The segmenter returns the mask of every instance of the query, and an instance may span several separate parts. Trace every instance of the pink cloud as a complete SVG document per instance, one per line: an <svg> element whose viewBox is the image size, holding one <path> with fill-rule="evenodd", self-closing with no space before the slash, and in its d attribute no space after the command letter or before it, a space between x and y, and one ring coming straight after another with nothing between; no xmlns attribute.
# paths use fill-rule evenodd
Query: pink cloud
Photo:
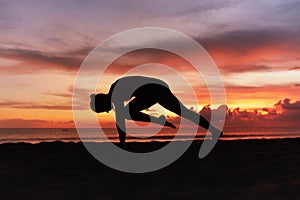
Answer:
<svg viewBox="0 0 300 200"><path fill-rule="evenodd" d="M298 127L300 126L299 122L300 118L300 100L293 103L290 102L290 99L285 99L282 101L280 101L273 106L269 108L259 108L252 110L244 110L238 107L233 109L229 109L226 105L222 105L216 109L211 109L209 105L205 106L198 112L207 119L210 120L212 113L218 117L222 113L221 111L225 109L226 111L225 129L228 127L286 127L290 126L294 127ZM169 117L171 121L177 124L180 122L180 117Z"/></svg>

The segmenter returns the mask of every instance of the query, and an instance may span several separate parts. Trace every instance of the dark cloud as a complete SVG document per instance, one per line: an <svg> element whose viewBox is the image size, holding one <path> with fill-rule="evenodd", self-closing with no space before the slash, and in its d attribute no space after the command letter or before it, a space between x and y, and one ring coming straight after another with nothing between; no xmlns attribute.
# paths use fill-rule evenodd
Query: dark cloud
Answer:
<svg viewBox="0 0 300 200"><path fill-rule="evenodd" d="M267 48L286 46L291 46L297 48L300 44L300 40L295 32L269 29L264 29L266 30L232 31L223 33L209 37L195 39L211 53L218 52L222 52L222 54L227 55L229 60L238 60L238 56L244 57L255 52L256 49L261 48ZM60 54L51 52L44 52L35 50L20 48L14 48L8 49L4 48L0 49L0 56L6 58L18 61L24 62L25 67L20 68L20 66L11 67L2 67L1 71L11 72L13 68L16 74L26 70L30 73L43 69L50 69L52 68L76 72L85 57L95 46L88 45L71 51L66 51ZM115 71L120 71L120 73L140 64L155 62L169 65L176 68L176 69L185 71L188 70L188 65L183 58L179 63L176 55L159 50L147 49L143 50L137 50L126 54L115 61L116 69ZM257 71L268 71L274 67L262 64L250 64L237 64L221 66L222 72L234 72ZM64 40L56 37L52 37L48 39L55 43L64 43ZM121 45L112 49L108 49L106 53L110 51L118 51L123 48L128 48ZM165 41L168 43L177 44L181 47L180 41ZM190 51L187 47L186 52ZM297 67L292 69L298 69ZM28 65L33 65L29 67Z"/></svg>
<svg viewBox="0 0 300 200"><path fill-rule="evenodd" d="M223 73L227 73L233 72L237 73L248 72L253 72L258 71L256 72L265 71L271 71L273 68L269 66L265 65L257 65L253 64L255 65L234 65L224 66L220 66L220 69L221 67Z"/></svg>
<svg viewBox="0 0 300 200"><path fill-rule="evenodd" d="M90 90L81 88L77 88L76 92L76 96L73 97L73 86L70 86L67 93L57 93L47 92L43 94L46 95L56 97L60 97L50 102L38 103L31 102L11 101L0 101L0 107L12 108L23 109L34 109L53 110L66 110L66 111L74 109L79 110L84 110L88 108L89 108L89 101L90 95L92 92ZM73 99L74 106L73 108L72 106L72 101Z"/></svg>
<svg viewBox="0 0 300 200"><path fill-rule="evenodd" d="M61 128L64 127L74 127L74 122L72 121L52 121L36 119L19 119L15 118L17 119L12 119L0 120L0 127L7 128L39 128L43 127L44 128L48 128L58 126Z"/></svg>
<svg viewBox="0 0 300 200"><path fill-rule="evenodd" d="M278 59L283 56L287 57L295 58L296 52L300 50L300 44L299 31L285 30L267 27L263 29L243 30L237 30L225 32L206 37L195 38L208 52L219 66L222 72L227 73L235 72L258 71L268 71L272 69L282 68L286 69L289 66L279 66L275 67L271 64L278 61ZM286 62L284 59L279 62Z"/></svg>
<svg viewBox="0 0 300 200"><path fill-rule="evenodd" d="M236 73L251 71L268 71L282 68L286 68L286 66L279 66L275 68L268 63L274 62L281 54L287 56L294 55L297 50L299 52L300 40L297 36L300 32L292 31L286 31L268 28L270 29L249 30L231 31L205 38L199 38L198 40L211 55L220 68L223 73ZM265 63L267 64L260 64Z"/></svg>
<svg viewBox="0 0 300 200"><path fill-rule="evenodd" d="M226 84L226 88L230 89L226 92L237 92L239 93L245 91L248 93L251 92L256 92L260 89L262 90L269 89L271 88L268 88L260 86L242 86L236 85Z"/></svg>
<svg viewBox="0 0 300 200"><path fill-rule="evenodd" d="M291 68L289 69L291 70L300 70L300 67L296 66Z"/></svg>
<svg viewBox="0 0 300 200"><path fill-rule="evenodd" d="M292 100L287 98L283 100L280 100L277 104L276 102L275 106L281 106L283 109L288 110L300 110L300 101L296 101L293 103L289 102Z"/></svg>
<svg viewBox="0 0 300 200"><path fill-rule="evenodd" d="M285 31L277 29L265 28L267 29L249 30L240 30L225 32L209 37L194 38L211 54L216 63L222 59L225 63L223 63L219 66L223 73L238 72L236 73L251 71L269 71L275 68L266 59L270 59L269 55L264 55L265 52L272 52L272 49L279 49L285 55L292 53L298 49L300 45L300 40L298 36L298 32L292 31ZM126 71L130 68L139 64L154 62L165 64L176 68L176 69L184 71L188 69L188 64L183 62L184 58L180 63L177 55L160 50L148 49L143 49L130 52L117 59L113 64L117 65L117 71ZM186 53L192 53L189 48L185 46L185 44L177 40L171 39L167 41L163 41L166 45L172 44L181 48L185 48ZM114 46L107 50L110 52L117 52L123 49L127 49L129 47L120 45L121 46ZM216 53L223 56L221 58L213 56ZM137 44L131 44L133 49ZM161 43L162 41L156 41ZM262 63L268 63L266 64L260 64ZM255 57L251 60L254 55Z"/></svg>
<svg viewBox="0 0 300 200"><path fill-rule="evenodd" d="M298 48L300 41L299 37L296 35L299 35L299 32L291 31L285 31L278 29L272 29L268 29L246 30L239 30L231 31L212 36L212 37L201 38L197 39L206 49L211 50L217 49L222 50L226 53L234 52L237 54L243 54L248 52L254 49L272 46L278 44L292 45Z"/></svg>
<svg viewBox="0 0 300 200"><path fill-rule="evenodd" d="M173 0L171 4L167 1L154 0L150 2L146 1L128 1L118 0L116 1L111 1L105 3L106 8L114 10L115 15L119 17L125 16L123 17L132 16L138 17L141 19L146 19L150 20L153 18L168 18L170 17L175 18L181 16L181 17L186 15L191 16L194 12L195 14L207 11L213 10L217 10L223 8L229 7L237 1L214 1L214 2L207 0L202 1L188 0L184 1L178 0Z"/></svg>
<svg viewBox="0 0 300 200"><path fill-rule="evenodd" d="M76 49L59 54L58 53L44 52L36 50L25 49L17 48L10 48L6 49L4 48L0 48L0 57L7 59L14 60L21 63L14 66L3 66L0 70L3 72L18 74L19 73L33 73L38 72L41 70L58 69L66 71L74 72L78 70L84 58L93 47L84 47L79 49Z"/></svg>
<svg viewBox="0 0 300 200"><path fill-rule="evenodd" d="M149 63L155 63L164 64L173 68L179 71L184 71L195 70L192 65L183 58L173 53L162 50L157 49L145 48L147 49L142 49L129 52L118 58L112 62L106 71L107 73L118 74L122 74L137 66ZM143 71L144 74L151 73L149 74L153 73L153 69L149 68L145 68Z"/></svg>
<svg viewBox="0 0 300 200"><path fill-rule="evenodd" d="M32 50L26 49L0 49L0 55L5 58L8 58L21 61L29 61L29 64L34 63L38 63L42 69L44 67L43 64L49 68L49 64L55 67L56 68L63 68L67 69L72 70L78 69L81 60L75 57L69 57L65 56L53 55L52 54L39 51Z"/></svg>
<svg viewBox="0 0 300 200"><path fill-rule="evenodd" d="M60 103L56 102L55 104L37 104L24 102L10 101L2 101L4 102L0 102L0 106L3 107L8 107L22 109L38 109L55 110L71 110L72 108L71 103Z"/></svg>

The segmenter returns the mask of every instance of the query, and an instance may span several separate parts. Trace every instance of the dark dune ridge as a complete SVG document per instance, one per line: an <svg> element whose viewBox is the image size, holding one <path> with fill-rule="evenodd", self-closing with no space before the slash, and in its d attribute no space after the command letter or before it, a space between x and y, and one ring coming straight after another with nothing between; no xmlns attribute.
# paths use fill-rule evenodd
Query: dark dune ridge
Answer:
<svg viewBox="0 0 300 200"><path fill-rule="evenodd" d="M249 140L219 141L211 153L203 159L198 159L197 155L202 141L194 141L192 145L184 155L171 165L158 171L144 174L132 174L120 172L103 165L90 155L81 143L67 143L59 142L32 144L19 143L15 144L0 144L0 181L1 199L126 199L265 199L300 199L300 139L278 139L276 140ZM127 147L133 151L146 151L159 148L167 143L150 142L150 143L129 143Z"/></svg>

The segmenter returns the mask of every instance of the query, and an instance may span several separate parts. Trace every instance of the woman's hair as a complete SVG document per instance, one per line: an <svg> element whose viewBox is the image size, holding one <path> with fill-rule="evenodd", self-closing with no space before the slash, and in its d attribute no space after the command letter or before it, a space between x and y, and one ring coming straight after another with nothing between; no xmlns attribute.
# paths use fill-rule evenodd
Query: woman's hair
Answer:
<svg viewBox="0 0 300 200"><path fill-rule="evenodd" d="M96 94L91 94L90 97L90 105L91 111L92 109L95 113L96 112L95 103L95 98Z"/></svg>
<svg viewBox="0 0 300 200"><path fill-rule="evenodd" d="M103 112L111 109L111 101L109 97L105 94L100 93L98 94L91 94L90 97L90 105L91 109L95 112Z"/></svg>

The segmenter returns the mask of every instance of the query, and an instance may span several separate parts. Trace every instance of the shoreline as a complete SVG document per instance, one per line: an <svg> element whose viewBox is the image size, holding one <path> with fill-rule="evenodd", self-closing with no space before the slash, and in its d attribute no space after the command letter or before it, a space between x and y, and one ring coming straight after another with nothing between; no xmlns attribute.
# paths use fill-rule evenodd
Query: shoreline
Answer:
<svg viewBox="0 0 300 200"><path fill-rule="evenodd" d="M53 140L48 141L30 142L19 141L15 142L3 142L3 144L0 140L0 146L5 144L31 144L36 145L34 144L49 143L75 143L73 144L82 143L94 143L101 144L110 143L112 142L110 141L90 141L92 140L84 141L78 139L78 141L73 141ZM268 137L262 138L240 138L234 139L224 136L226 137L219 138L218 142L223 141L251 141L270 140L300 140L300 137L292 137L272 138L266 138ZM133 141L126 142L126 144L145 143L167 143L172 141L170 140L149 140L149 141L142 139L135 139L137 140ZM201 142L205 140L205 138L203 137L198 137L194 139L179 139L173 142L199 141ZM114 141L111 143L117 144L120 143Z"/></svg>

